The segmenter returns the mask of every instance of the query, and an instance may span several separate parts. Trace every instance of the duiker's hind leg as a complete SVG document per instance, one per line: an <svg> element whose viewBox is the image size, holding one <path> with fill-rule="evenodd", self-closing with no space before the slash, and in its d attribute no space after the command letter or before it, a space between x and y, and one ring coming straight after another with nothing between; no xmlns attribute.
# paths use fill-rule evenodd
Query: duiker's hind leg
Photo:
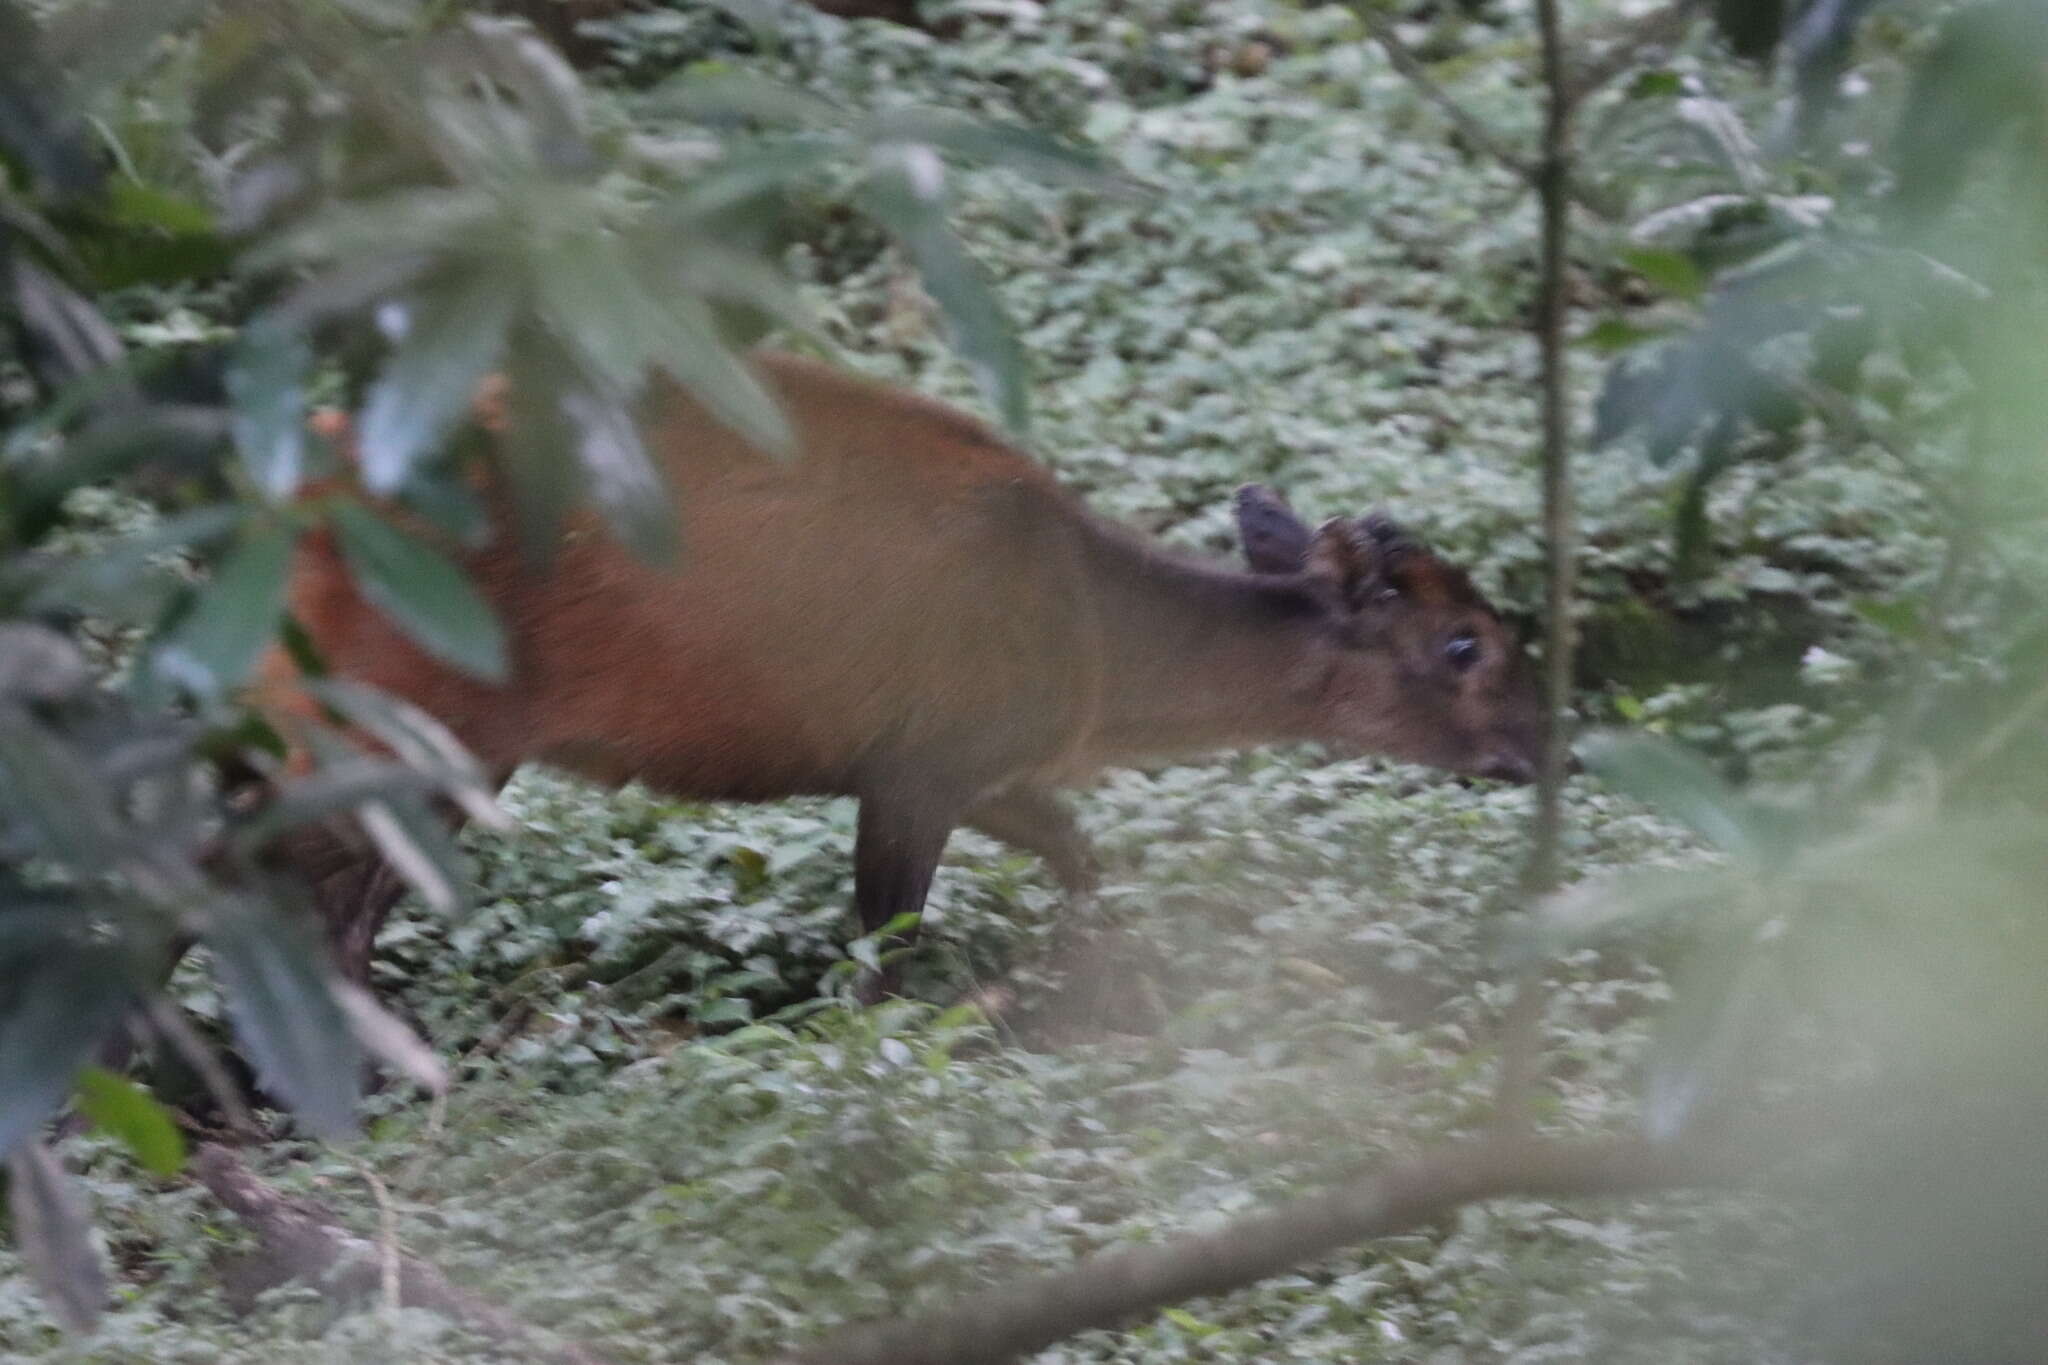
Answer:
<svg viewBox="0 0 2048 1365"><path fill-rule="evenodd" d="M1048 789L1022 782L969 809L963 823L998 840L1043 859L1059 885L1070 898L1084 896L1095 890L1100 880L1100 868L1093 849L1066 806Z"/></svg>

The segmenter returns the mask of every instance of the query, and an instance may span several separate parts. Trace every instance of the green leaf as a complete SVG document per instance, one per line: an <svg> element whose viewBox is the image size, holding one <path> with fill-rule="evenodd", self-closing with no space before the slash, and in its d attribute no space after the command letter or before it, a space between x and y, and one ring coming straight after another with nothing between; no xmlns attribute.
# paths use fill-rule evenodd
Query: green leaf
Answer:
<svg viewBox="0 0 2048 1365"><path fill-rule="evenodd" d="M1617 935L1653 929L1727 901L1736 885L1725 868L1692 866L1681 869L1665 867L1618 869L1590 877L1543 898L1525 932L1504 946L1503 961L1518 968L1563 951Z"/></svg>
<svg viewBox="0 0 2048 1365"><path fill-rule="evenodd" d="M1688 301L1697 300L1704 295L1707 282L1698 265L1686 253L1662 248L1637 247L1622 249L1617 255L1624 264L1651 284L1666 293Z"/></svg>
<svg viewBox="0 0 2048 1365"><path fill-rule="evenodd" d="M1650 1045L1642 1121L1646 1135L1659 1142L1678 1138L1700 1108L1726 1086L1740 1059L1754 1054L1745 1041L1775 1031L1774 1002L1763 988L1769 966L1751 925L1739 923L1715 935L1689 958L1676 975L1673 1004L1660 1016Z"/></svg>
<svg viewBox="0 0 2048 1365"><path fill-rule="evenodd" d="M97 1066L87 1068L79 1078L78 1099L80 1109L98 1128L124 1145L142 1166L156 1175L168 1178L180 1174L186 1155L186 1144L165 1107L133 1081Z"/></svg>
<svg viewBox="0 0 2048 1365"><path fill-rule="evenodd" d="M408 329L367 394L357 427L363 481L374 491L389 492L405 481L416 461L436 447L468 411L478 385L502 354L506 331L519 302L519 291L488 273L481 272L426 294L411 308Z"/></svg>
<svg viewBox="0 0 2048 1365"><path fill-rule="evenodd" d="M490 605L475 590L460 567L432 547L387 523L357 503L336 500L330 507L330 517L352 576L362 594L434 657L490 682L504 681L509 668L504 630Z"/></svg>
<svg viewBox="0 0 2048 1365"><path fill-rule="evenodd" d="M1851 603L1852 610L1860 617L1898 639L1910 641L1922 638L1926 632L1920 604L1910 599L1888 599L1862 598Z"/></svg>
<svg viewBox="0 0 2048 1365"><path fill-rule="evenodd" d="M12 699L0 699L0 807L36 836L42 850L77 869L107 870L116 866L130 851L115 813L115 795L96 770L66 739L41 723L26 706Z"/></svg>
<svg viewBox="0 0 2048 1365"><path fill-rule="evenodd" d="M481 764L445 724L421 708L368 686L344 679L310 680L307 690L355 726L376 738L412 770L426 776L460 803L472 819L489 828L506 830L511 824L493 800L493 783Z"/></svg>
<svg viewBox="0 0 2048 1365"><path fill-rule="evenodd" d="M983 393L1013 432L1026 431L1029 418L1028 374L1024 351L990 282L944 220L943 180L937 179L939 162L929 148L910 148L878 169L862 198L865 206L897 237L918 267L923 285L936 304L952 340Z"/></svg>
<svg viewBox="0 0 2048 1365"><path fill-rule="evenodd" d="M551 338L521 336L515 340L508 368L509 421L503 434L489 448L510 492L514 522L523 560L529 571L543 571L553 556L562 524L583 493L585 477L577 449L579 434L564 413L558 388L563 371L573 369L575 362ZM667 513L668 545L674 547L674 515ZM626 524L617 528L633 543Z"/></svg>
<svg viewBox="0 0 2048 1365"><path fill-rule="evenodd" d="M63 441L55 459L36 461L20 460L15 519L17 532L25 541L37 538L56 522L64 498L76 487L107 480L146 460L162 470L205 465L229 434L228 414L216 408L187 405L162 405L113 413Z"/></svg>
<svg viewBox="0 0 2048 1365"><path fill-rule="evenodd" d="M311 348L302 334L259 318L243 330L225 374L225 383L233 408L231 426L238 452L255 485L273 502L283 502L297 490L303 469L306 441L306 377L312 366Z"/></svg>
<svg viewBox="0 0 2048 1365"><path fill-rule="evenodd" d="M332 978L317 941L299 925L267 907L239 901L203 937L212 952L236 1032L264 1087L284 1100L313 1133L334 1139L355 1133L362 1053L331 988Z"/></svg>
<svg viewBox="0 0 2048 1365"><path fill-rule="evenodd" d="M77 936L87 916L76 906L71 925L60 927L41 916L42 933L32 927L12 941L0 975L0 1155L10 1154L47 1119L71 1091L77 1076L134 1003L131 983L118 957L105 947L86 943ZM0 921L13 921L19 902L0 903Z"/></svg>
<svg viewBox="0 0 2048 1365"><path fill-rule="evenodd" d="M11 263L13 312L20 325L37 340L45 368L60 381L81 378L120 361L124 352L118 335L96 306L25 254L15 253Z"/></svg>
<svg viewBox="0 0 2048 1365"><path fill-rule="evenodd" d="M246 680L266 645L275 637L285 606L295 531L280 524L251 524L240 541L218 569L212 582L201 588L191 611L158 643L151 659L154 671L203 697L214 698L226 696Z"/></svg>
<svg viewBox="0 0 2048 1365"><path fill-rule="evenodd" d="M252 854L284 831L403 794L432 793L436 787L430 778L403 765L359 755L337 755L306 775L283 781L258 814L234 831L234 845Z"/></svg>
<svg viewBox="0 0 2048 1365"><path fill-rule="evenodd" d="M648 366L663 367L718 418L769 454L793 454L794 436L775 398L719 335L708 306L663 277L669 270L664 241L649 240L633 255L612 235L591 233L565 243L542 259L534 285L542 320L596 381L584 393L614 392L624 398L638 393ZM592 424L573 412L570 419L588 432Z"/></svg>
<svg viewBox="0 0 2048 1365"><path fill-rule="evenodd" d="M0 3L0 50L8 56L0 65L0 146L9 149L43 185L58 193L81 194L98 185L101 179L96 150L89 141L86 123L72 111L67 80L46 49L45 36L26 9L11 3Z"/></svg>
<svg viewBox="0 0 2048 1365"><path fill-rule="evenodd" d="M660 209L660 216L694 228L778 193L813 174L844 153L843 144L829 138L804 135L748 144L727 145L722 157L704 169Z"/></svg>
<svg viewBox="0 0 2048 1365"><path fill-rule="evenodd" d="M231 534L242 522L245 510L236 504L221 504L176 514L150 530L114 542L58 564L27 594L26 607L36 613L66 607L108 620L140 625L154 619L161 604L143 591L143 578L158 574L167 590L174 582L154 563L166 554L211 543Z"/></svg>
<svg viewBox="0 0 2048 1365"><path fill-rule="evenodd" d="M989 165L1015 170L1042 180L1071 183L1098 189L1130 189L1132 183L1113 174L1097 153L1072 146L1041 130L1027 126L984 121L942 110L901 107L879 112L872 120L867 134L871 141L930 145Z"/></svg>
<svg viewBox="0 0 2048 1365"><path fill-rule="evenodd" d="M1670 326L1647 327L1621 317L1606 317L1587 329L1578 339L1580 344L1598 352L1612 354L1628 350L1642 343L1669 334Z"/></svg>
<svg viewBox="0 0 2048 1365"><path fill-rule="evenodd" d="M1616 788L1647 803L1668 817L1688 826L1718 848L1738 856L1755 857L1760 851L1757 813L1703 760L1672 742L1648 735L1604 731L1585 737L1577 748L1586 768Z"/></svg>
<svg viewBox="0 0 2048 1365"><path fill-rule="evenodd" d="M472 879L470 867L444 821L425 800L414 794L396 794L358 806L356 817L385 860L435 912L447 914L466 909Z"/></svg>
<svg viewBox="0 0 2048 1365"><path fill-rule="evenodd" d="M536 130L537 153L542 163L552 169L581 171L591 168L596 161L587 139L589 120L581 84L571 64L524 24L500 19L470 15L462 26L482 57L484 70L516 95L521 107Z"/></svg>
<svg viewBox="0 0 2048 1365"><path fill-rule="evenodd" d="M591 496L611 524L635 553L654 563L673 561L680 545L678 521L673 496L665 477L648 453L633 419L619 399L606 397L594 387L571 387L562 390L558 402L576 434L576 459L587 476Z"/></svg>
<svg viewBox="0 0 2048 1365"><path fill-rule="evenodd" d="M472 246L499 211L498 201L484 191L472 189L420 188L398 191L377 200L349 200L248 252L239 261L244 273L263 273L294 262L359 258L381 259L395 252L437 254Z"/></svg>
<svg viewBox="0 0 2048 1365"><path fill-rule="evenodd" d="M645 102L652 108L711 123L748 121L777 125L845 127L849 112L828 99L746 73L724 70L715 72L687 72L649 92Z"/></svg>
<svg viewBox="0 0 2048 1365"><path fill-rule="evenodd" d="M1684 80L1677 72L1669 69L1643 71L1629 84L1626 94L1633 99L1662 99L1676 97L1684 92Z"/></svg>
<svg viewBox="0 0 2048 1365"><path fill-rule="evenodd" d="M38 1142L22 1146L7 1158L9 1222L23 1262L58 1321L70 1331L84 1333L94 1330L109 1291L100 1259L92 1244L85 1200L49 1150Z"/></svg>

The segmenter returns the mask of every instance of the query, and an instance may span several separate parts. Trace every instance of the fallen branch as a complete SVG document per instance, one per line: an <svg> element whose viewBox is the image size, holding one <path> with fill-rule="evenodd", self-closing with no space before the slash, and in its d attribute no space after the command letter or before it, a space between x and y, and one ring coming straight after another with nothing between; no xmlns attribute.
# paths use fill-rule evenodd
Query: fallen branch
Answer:
<svg viewBox="0 0 2048 1365"><path fill-rule="evenodd" d="M1338 1249L1432 1224L1466 1204L1506 1196L1549 1198L1622 1195L1729 1182L1752 1168L1756 1153L1728 1147L1708 1153L1629 1140L1568 1144L1495 1138L1422 1155L1383 1172L1166 1245L1103 1253L1063 1272L968 1297L953 1307L928 1317L860 1327L784 1359L779 1365L1001 1365L1081 1331L1116 1325L1132 1316L1197 1297L1231 1291Z"/></svg>
<svg viewBox="0 0 2048 1365"><path fill-rule="evenodd" d="M264 1247L276 1283L298 1278L336 1299L355 1300L374 1296L395 1261L396 1297L401 1305L430 1309L454 1319L500 1344L522 1349L560 1365L604 1365L600 1359L576 1347L543 1345L535 1328L452 1284L437 1268L397 1251L387 1231L384 1247L349 1232L332 1212L316 1202L283 1196L250 1170L230 1148L211 1143L198 1149L191 1171L219 1202L248 1223Z"/></svg>

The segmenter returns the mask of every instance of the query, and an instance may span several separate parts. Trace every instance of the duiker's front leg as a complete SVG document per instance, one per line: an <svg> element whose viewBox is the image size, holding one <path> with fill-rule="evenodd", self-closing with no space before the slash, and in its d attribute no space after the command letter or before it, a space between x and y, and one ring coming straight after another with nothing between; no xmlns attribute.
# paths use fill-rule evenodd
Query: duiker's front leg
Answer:
<svg viewBox="0 0 2048 1365"><path fill-rule="evenodd" d="M935 788L907 780L866 793L860 798L855 847L855 908L864 934L873 934L903 914L921 914L948 837L959 820L959 803L941 798ZM901 973L893 963L865 974L856 986L856 998L870 1004L898 991ZM892 935L881 946L885 953L906 948L915 941L915 926Z"/></svg>

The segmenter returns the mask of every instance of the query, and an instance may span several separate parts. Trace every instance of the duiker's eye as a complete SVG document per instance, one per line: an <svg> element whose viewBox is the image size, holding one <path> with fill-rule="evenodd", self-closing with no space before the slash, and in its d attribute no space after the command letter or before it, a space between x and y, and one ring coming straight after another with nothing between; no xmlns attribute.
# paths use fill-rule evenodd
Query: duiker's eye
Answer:
<svg viewBox="0 0 2048 1365"><path fill-rule="evenodd" d="M1460 631L1449 639L1444 648L1444 656L1454 669L1461 672L1467 670L1480 659L1482 650L1479 640L1470 631Z"/></svg>

